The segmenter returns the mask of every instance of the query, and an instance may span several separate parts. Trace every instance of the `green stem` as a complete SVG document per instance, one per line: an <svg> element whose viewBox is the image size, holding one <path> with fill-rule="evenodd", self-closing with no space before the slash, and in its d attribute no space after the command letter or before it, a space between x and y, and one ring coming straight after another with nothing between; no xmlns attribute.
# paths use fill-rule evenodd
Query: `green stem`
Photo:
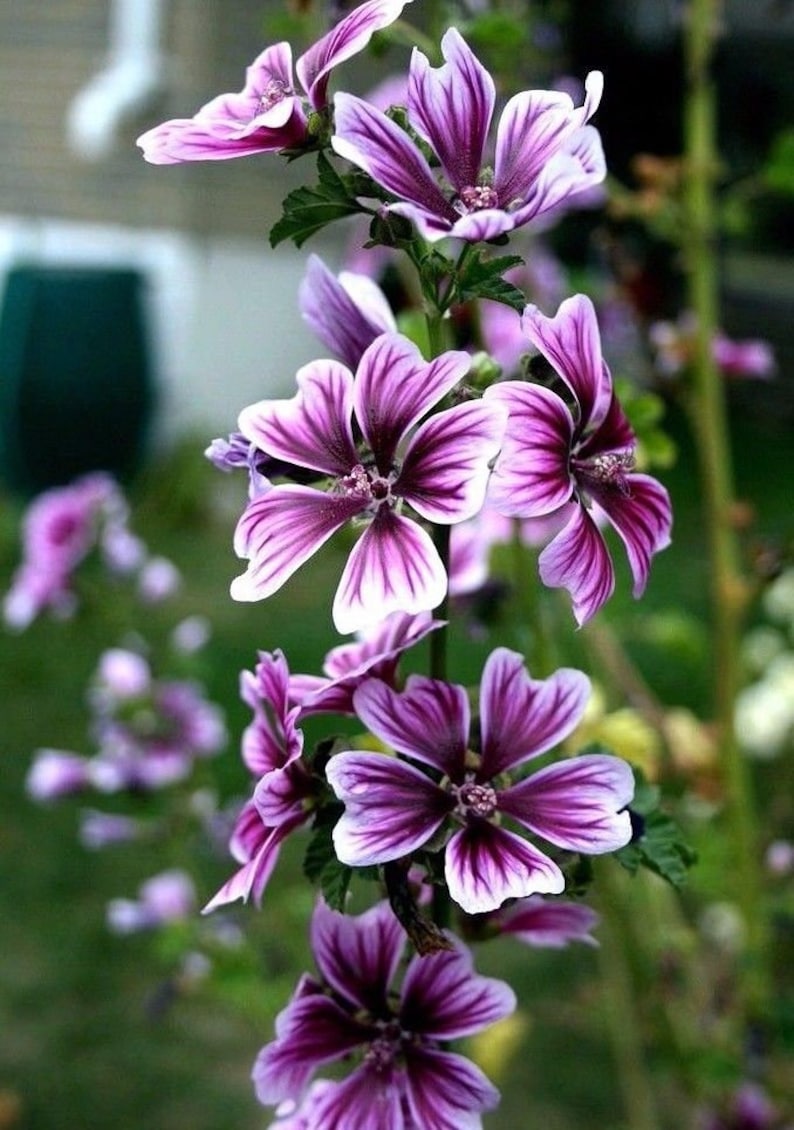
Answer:
<svg viewBox="0 0 794 1130"><path fill-rule="evenodd" d="M732 845L736 854L735 867L736 891L747 929L747 959L741 975L741 994L748 1019L757 1020L763 1013L768 990L764 962L766 928L761 901L762 886L759 865L759 843L752 785L748 765L736 741L733 723L734 704L739 684L739 656L740 634L747 602L747 585L742 576L738 543L732 522L734 487L724 386L712 356L712 342L719 323L715 185L718 167L716 148L716 96L710 68L721 11L721 0L690 0L686 25L687 93L685 107L687 252L688 300L696 320L693 367L694 391L692 418L698 441L701 482L709 546L712 608L714 675L714 711L720 737L723 772Z"/></svg>
<svg viewBox="0 0 794 1130"><path fill-rule="evenodd" d="M618 1076L628 1123L632 1130L659 1130L660 1125L651 1081L645 1060L642 1032L636 1010L636 998L631 971L624 948L626 936L620 914L621 890L614 872L615 864L608 860L596 862L597 886L600 895L599 908L602 918L600 933L602 943L598 950L604 993L604 1005L618 1071Z"/></svg>

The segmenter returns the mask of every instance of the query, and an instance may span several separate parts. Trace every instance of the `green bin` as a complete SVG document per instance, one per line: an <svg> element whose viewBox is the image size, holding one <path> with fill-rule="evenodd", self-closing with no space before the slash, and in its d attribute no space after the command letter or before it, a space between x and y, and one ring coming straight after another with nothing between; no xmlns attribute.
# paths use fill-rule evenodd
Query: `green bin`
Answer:
<svg viewBox="0 0 794 1130"><path fill-rule="evenodd" d="M30 495L94 470L106 470L124 480L134 473L143 458L154 406L152 364L143 299L143 276L133 269L28 265L12 268L7 277L0 320L0 475L9 489Z"/></svg>

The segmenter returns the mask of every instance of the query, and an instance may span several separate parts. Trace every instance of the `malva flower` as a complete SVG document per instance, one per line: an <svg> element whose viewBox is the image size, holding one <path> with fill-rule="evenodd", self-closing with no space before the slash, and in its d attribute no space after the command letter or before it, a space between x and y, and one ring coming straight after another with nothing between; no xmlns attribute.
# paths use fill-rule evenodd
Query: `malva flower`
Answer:
<svg viewBox="0 0 794 1130"><path fill-rule="evenodd" d="M368 276L347 271L335 276L317 255L310 255L306 273L299 292L299 306L303 318L324 345L340 360L353 370L357 367L366 348L382 333L397 331L396 321L386 298L379 286Z"/></svg>
<svg viewBox="0 0 794 1130"><path fill-rule="evenodd" d="M397 20L408 0L368 0L351 12L298 59L295 70L303 93L294 86L291 46L285 42L266 48L247 69L245 84L241 92L219 95L201 108L192 118L170 120L144 133L137 140L146 160L155 164L171 164L197 160L218 160L301 147L310 142L309 114L326 110L328 81L332 70L365 48L373 34Z"/></svg>
<svg viewBox="0 0 794 1130"><path fill-rule="evenodd" d="M304 366L297 375L299 393L291 400L265 400L242 411L238 428L259 450L327 478L327 489L295 483L277 484L249 503L235 530L235 551L250 562L247 571L231 584L232 597L248 602L274 594L333 534L351 521L368 523L347 561L334 601L333 618L337 630L344 635L383 619L392 612L418 613L439 606L447 590L447 574L429 533L413 518L401 513L407 505L424 521L450 525L473 516L483 504L490 464L499 449L505 422L503 407L473 400L441 411L415 426L461 379L471 364L467 353L452 350L426 363L415 345L399 334L383 334L365 351L355 375L343 364L325 359Z"/></svg>
<svg viewBox="0 0 794 1130"><path fill-rule="evenodd" d="M646 587L652 556L669 545L672 515L668 492L655 478L634 471L635 436L614 393L610 372L604 362L594 307L584 294L564 300L554 318L545 317L534 305L526 308L523 325L528 338L552 366L573 400L573 404L547 387L511 380L491 386L483 397L488 402L498 402L508 409L508 422L502 448L489 485L489 500L499 512L514 517L543 517L570 502L576 503L570 520L539 556L539 571L544 584L570 591L575 619L581 625L598 611L614 591L614 568L597 520L603 515L617 531L626 548L634 581L633 596L640 597Z"/></svg>
<svg viewBox="0 0 794 1130"><path fill-rule="evenodd" d="M319 901L313 915L310 940L321 979L304 974L289 1004L276 1020L276 1039L261 1050L252 1073L258 1100L266 1105L295 1102L303 1117L296 1124L308 1130L354 1127L358 1130L474 1130L481 1125L479 1114L496 1106L500 1095L474 1063L445 1047L450 1041L469 1036L514 1012L516 998L507 983L475 973L470 952L454 938L452 949L412 959L397 983L407 936L385 902L356 917L337 913ZM325 1081L312 1092L310 1082L317 1067L355 1058L352 1073L342 1081ZM311 1092L311 1102L301 1102Z"/></svg>
<svg viewBox="0 0 794 1130"><path fill-rule="evenodd" d="M600 72L591 72L586 79L584 104L577 109L568 93L540 90L519 92L507 102L497 128L493 170L487 164L486 147L495 105L495 84L456 29L450 28L441 40L445 64L434 70L423 53L414 48L410 66L407 116L410 126L437 156L444 178L441 183L417 145L395 122L360 98L343 92L335 95L335 131L331 142L336 153L363 169L379 185L398 199L386 208L411 220L425 239L433 241L450 236L473 242L492 239L518 228L605 178L605 163L598 131L585 124L598 108L604 82Z"/></svg>
<svg viewBox="0 0 794 1130"><path fill-rule="evenodd" d="M230 852L240 866L204 908L204 914L238 899L259 904L279 856L282 844L291 832L311 818L315 788L313 778L302 758L304 736L298 725L299 708L291 703L289 697L290 672L283 652L260 652L255 672L243 672L241 678L241 697L253 710L254 718L243 734L242 755L244 763L258 782L251 798L243 806L236 820L229 846Z"/></svg>
<svg viewBox="0 0 794 1130"><path fill-rule="evenodd" d="M366 681L353 697L357 715L372 734L402 756L354 750L337 753L326 766L326 777L346 809L334 830L335 851L341 862L357 868L403 858L445 837L445 878L451 898L468 913L477 914L498 909L507 899L562 892L564 876L554 860L504 825L506 820L559 848L594 855L619 849L631 840L631 820L625 808L634 794L631 768L617 757L596 754L564 759L526 776L515 775L529 761L546 752L569 735L585 710L591 684L582 672L562 668L546 680L532 680L524 668L522 655L500 647L489 656L482 675L479 710L479 739L470 729L470 707L465 687L412 675L400 695L378 680Z"/></svg>

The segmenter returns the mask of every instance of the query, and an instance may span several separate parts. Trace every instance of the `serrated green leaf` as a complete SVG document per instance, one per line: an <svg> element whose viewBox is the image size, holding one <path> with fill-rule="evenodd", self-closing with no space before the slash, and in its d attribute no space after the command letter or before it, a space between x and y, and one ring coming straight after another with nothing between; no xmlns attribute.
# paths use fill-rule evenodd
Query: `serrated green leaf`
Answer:
<svg viewBox="0 0 794 1130"><path fill-rule="evenodd" d="M649 782L637 767L632 767L635 780L635 792L629 807L635 822L642 822L642 831L633 841L613 854L619 863L633 875L643 866L658 875L678 889L686 883L688 870L696 860L696 853L686 841L677 823L660 809L661 792L658 786ZM592 745L580 753L606 752L603 747Z"/></svg>
<svg viewBox="0 0 794 1130"><path fill-rule="evenodd" d="M470 257L459 271L455 283L456 301L465 302L480 299L488 299L510 306L518 312L522 313L526 305L526 297L522 291L502 277L509 269L523 264L523 259L516 255L503 256L495 259L484 259L481 252Z"/></svg>
<svg viewBox="0 0 794 1130"><path fill-rule="evenodd" d="M291 239L298 248L312 236L335 221L364 211L357 198L347 178L340 176L321 152L318 156L319 183L313 187L301 187L289 193L283 203L283 214L273 227L270 234L270 243L273 248L285 240Z"/></svg>
<svg viewBox="0 0 794 1130"><path fill-rule="evenodd" d="M332 859L322 870L319 883L321 891L326 902L330 908L339 911L344 911L346 899L353 872L352 868L342 863L336 859Z"/></svg>
<svg viewBox="0 0 794 1130"><path fill-rule="evenodd" d="M311 883L316 884L320 881L324 869L331 863L337 860L332 838L333 828L341 812L341 806L329 806L321 810L312 829L311 837L304 856L303 865L304 874Z"/></svg>

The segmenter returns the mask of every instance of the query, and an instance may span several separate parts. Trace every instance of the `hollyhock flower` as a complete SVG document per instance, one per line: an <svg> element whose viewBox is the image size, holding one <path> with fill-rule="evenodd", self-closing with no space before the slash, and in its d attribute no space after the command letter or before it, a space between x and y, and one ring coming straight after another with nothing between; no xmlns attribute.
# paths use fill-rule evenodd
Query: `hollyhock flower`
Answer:
<svg viewBox="0 0 794 1130"><path fill-rule="evenodd" d="M123 935L154 928L189 917L195 909L196 896L192 879L183 871L175 869L151 877L140 886L138 900L118 898L110 901L107 910L107 923L112 932Z"/></svg>
<svg viewBox="0 0 794 1130"><path fill-rule="evenodd" d="M131 842L141 837L144 833L144 825L138 819L120 814L108 813L93 809L86 809L81 814L81 821L78 835L82 845L89 850L99 850L111 845Z"/></svg>
<svg viewBox="0 0 794 1130"><path fill-rule="evenodd" d="M300 707L291 704L289 694L290 674L283 652L261 652L254 672L243 672L241 678L241 696L254 712L254 718L243 734L242 757L248 769L258 780L252 796L242 807L232 833L228 849L240 866L204 908L204 914L240 898L247 902L251 897L258 906L278 858L282 844L291 832L310 818L316 789L313 777L302 759L303 735L297 724Z"/></svg>
<svg viewBox="0 0 794 1130"><path fill-rule="evenodd" d="M326 110L328 81L332 70L364 49L373 35L398 19L407 0L368 0L351 12L298 59L295 69L303 94L294 87L291 46L285 42L266 48L247 69L245 85L240 92L219 95L201 108L192 118L170 120L144 133L137 141L146 160L155 164L170 164L196 160L217 160L300 147L310 143L309 113Z"/></svg>
<svg viewBox="0 0 794 1130"><path fill-rule="evenodd" d="M121 649L111 649L102 656L88 698L94 714L92 727L100 752L90 761L92 785L104 793L127 789L156 789L184 779L191 772L195 759L216 755L225 746L227 737L221 711L216 705L206 700L200 687L192 682L155 679L145 659L138 654Z"/></svg>
<svg viewBox="0 0 794 1130"><path fill-rule="evenodd" d="M597 913L586 905L568 900L543 898L539 895L533 895L498 911L492 916L489 925L500 933L510 935L532 948L566 948L573 940L593 946L599 945L590 932L599 921Z"/></svg>
<svg viewBox="0 0 794 1130"><path fill-rule="evenodd" d="M72 577L77 567L101 539L103 525L109 525L115 530L121 527L126 519L126 506L113 479L101 472L84 476L65 487L57 487L42 493L33 500L24 517L22 530L23 560L15 575L4 603L4 619L10 627L23 631L45 608L61 616L71 615L77 600L71 590Z"/></svg>
<svg viewBox="0 0 794 1130"><path fill-rule="evenodd" d="M434 241L449 235L473 242L494 238L520 227L592 185L604 180L605 165L598 131L585 125L599 105L604 80L598 71L587 76L584 105L576 109L569 94L552 91L524 91L509 99L497 128L494 169L488 168L485 151L495 103L495 83L454 27L442 37L443 66L434 70L425 55L415 48L410 65L408 104L409 124L437 155L445 181L440 183L427 160L405 131L362 99L342 92L335 96L335 132L331 143L338 154L364 170L399 201L387 209L410 219L424 238Z"/></svg>
<svg viewBox="0 0 794 1130"><path fill-rule="evenodd" d="M89 759L72 752L52 749L42 749L37 751L26 779L26 791L33 800L40 802L48 802L84 790L91 785L91 765Z"/></svg>
<svg viewBox="0 0 794 1130"><path fill-rule="evenodd" d="M358 917L341 915L319 901L312 918L311 941L320 979L304 975L291 1001L276 1020L276 1039L260 1051L252 1073L258 1099L267 1106L289 1100L299 1102L318 1066L356 1057L357 1063L344 1081L324 1084L313 1096L311 1116L302 1125L315 1129L354 1126L361 1130L456 1130L480 1127L480 1112L496 1107L499 1094L473 1062L444 1048L449 1041L469 1036L510 1014L515 1009L515 995L506 983L476 974L469 951L459 943L451 950L411 959L397 989L396 984L406 937L387 904L381 903Z"/></svg>
<svg viewBox="0 0 794 1130"><path fill-rule="evenodd" d="M247 571L232 583L231 594L237 600L259 600L273 593L336 532L352 520L368 522L347 562L333 603L333 620L342 635L381 620L392 611L415 613L437 607L447 591L447 576L432 539L418 521L400 512L407 503L422 520L450 525L473 516L483 503L490 462L498 450L504 425L504 409L478 401L461 404L431 416L409 436L417 423L457 384L470 365L467 353L447 352L427 363L410 340L396 334L383 334L366 349L355 375L340 363L321 359L302 368L297 377L299 392L291 401L263 401L242 411L238 427L260 450L328 477L329 490L292 483L276 485L249 503L236 528L235 550L250 561ZM363 437L357 444L355 427Z"/></svg>
<svg viewBox="0 0 794 1130"><path fill-rule="evenodd" d="M374 281L365 275L344 271L336 277L317 255L310 255L307 270L299 292L299 303L302 317L325 346L352 370L357 367L366 348L382 333L396 331L396 323L386 297Z"/></svg>
<svg viewBox="0 0 794 1130"><path fill-rule="evenodd" d="M346 808L333 833L338 859L351 866L375 865L407 856L445 834L445 876L450 895L466 912L476 914L498 909L505 900L538 893L559 894L564 888L564 876L554 860L504 825L506 819L561 849L592 854L614 851L630 842L630 815L624 809L633 796L633 776L627 764L607 754L563 759L522 778L513 776L528 761L546 752L570 734L584 712L591 685L585 674L564 668L545 680L532 680L524 669L522 655L500 647L487 660L481 681L479 749L473 750L466 688L412 675L401 695L374 679L364 683L354 696L355 711L372 734L407 758L431 769L433 776L401 759L379 753L348 751L335 754L326 768L327 779Z"/></svg>
<svg viewBox="0 0 794 1130"><path fill-rule="evenodd" d="M493 386L485 392L485 401L502 403L509 413L504 442L490 482L489 499L497 510L513 517L537 517L550 514L568 502L576 502L570 521L539 556L540 577L546 585L566 587L572 596L574 616L581 626L610 598L614 588L613 564L597 522L603 514L625 543L634 582L633 595L639 598L646 586L652 556L670 543L671 509L668 493L653 477L633 472L635 437L613 391L611 377L603 360L594 308L588 298L579 294L562 303L555 318L547 318L531 305L524 314L525 330L531 342L551 364L574 400L574 408L556 392L539 385L510 380Z"/></svg>
<svg viewBox="0 0 794 1130"><path fill-rule="evenodd" d="M397 666L403 653L433 631L443 626L443 621L433 620L427 612L413 615L397 611L362 634L357 641L335 647L326 655L323 666L325 677L298 674L289 676L289 698L299 705L301 716L320 713L354 714L353 695L358 686L367 678L376 677L391 686L395 685Z"/></svg>

